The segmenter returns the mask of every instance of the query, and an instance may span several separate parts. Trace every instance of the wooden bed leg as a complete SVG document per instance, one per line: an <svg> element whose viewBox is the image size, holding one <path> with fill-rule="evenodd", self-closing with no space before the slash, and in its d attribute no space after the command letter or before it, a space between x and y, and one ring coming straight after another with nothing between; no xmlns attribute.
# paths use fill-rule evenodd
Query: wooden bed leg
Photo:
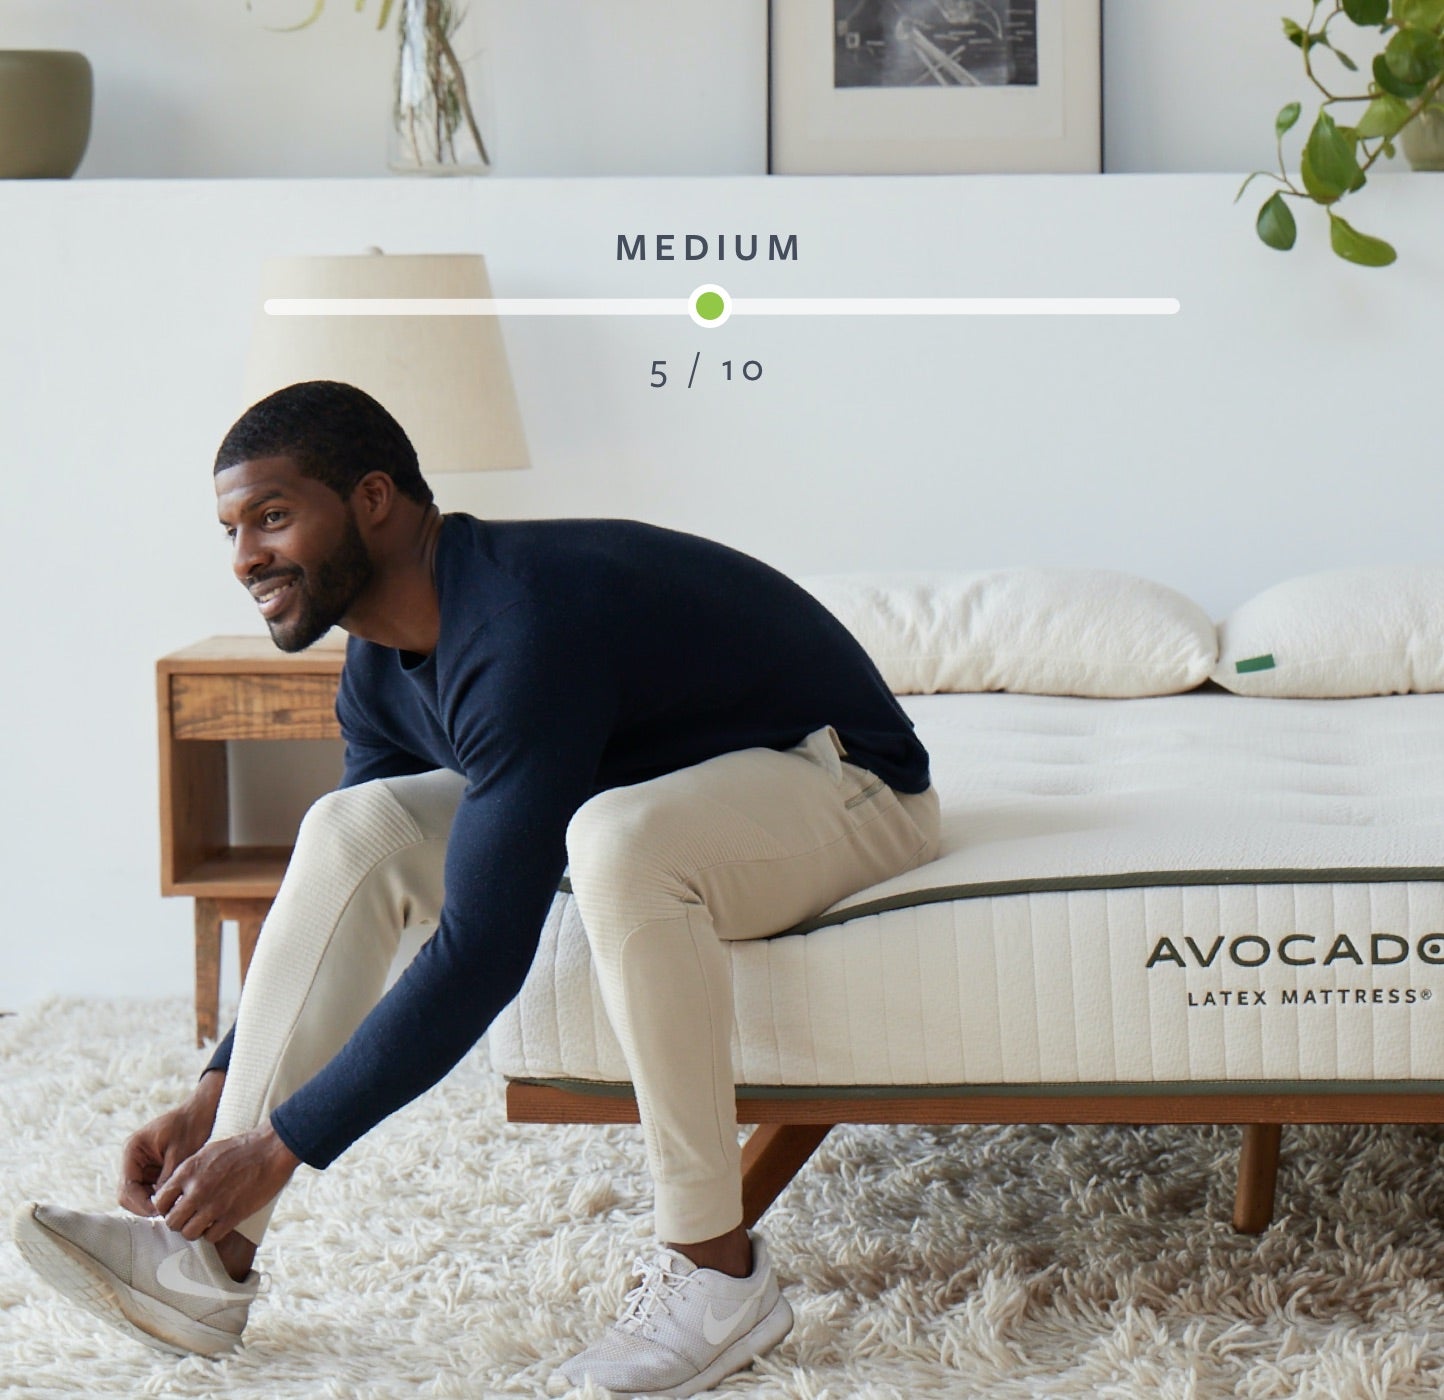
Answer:
<svg viewBox="0 0 1444 1400"><path fill-rule="evenodd" d="M757 1126L744 1145L742 1156L744 1226L751 1228L802 1167L831 1129L829 1124L784 1124L770 1123Z"/></svg>
<svg viewBox="0 0 1444 1400"><path fill-rule="evenodd" d="M1281 1132L1281 1124L1244 1124L1233 1223L1238 1232L1257 1235L1267 1228L1273 1214Z"/></svg>

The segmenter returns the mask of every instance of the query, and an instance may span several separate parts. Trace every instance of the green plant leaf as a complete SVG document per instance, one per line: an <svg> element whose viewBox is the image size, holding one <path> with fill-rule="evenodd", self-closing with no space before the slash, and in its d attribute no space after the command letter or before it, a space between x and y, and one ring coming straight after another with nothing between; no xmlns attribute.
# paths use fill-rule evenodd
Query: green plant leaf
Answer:
<svg viewBox="0 0 1444 1400"><path fill-rule="evenodd" d="M1388 20L1389 0L1343 0L1343 8L1348 17L1354 24L1362 26L1375 26L1384 24Z"/></svg>
<svg viewBox="0 0 1444 1400"><path fill-rule="evenodd" d="M1276 134L1280 137L1293 127L1301 113L1301 104L1297 102L1291 102L1282 108L1276 116Z"/></svg>
<svg viewBox="0 0 1444 1400"><path fill-rule="evenodd" d="M1277 191L1260 209L1256 222L1256 230L1259 237L1270 248L1281 251L1288 251L1294 246L1297 234L1296 221L1282 194Z"/></svg>
<svg viewBox="0 0 1444 1400"><path fill-rule="evenodd" d="M1330 232L1332 249L1338 256L1356 264L1369 267L1383 267L1391 264L1396 260L1397 254L1393 247L1383 240L1360 233L1330 209L1331 228Z"/></svg>
<svg viewBox="0 0 1444 1400"><path fill-rule="evenodd" d="M1444 0L1394 0L1394 21L1399 25L1434 31L1438 31L1444 23Z"/></svg>
<svg viewBox="0 0 1444 1400"><path fill-rule="evenodd" d="M1444 47L1434 34L1415 28L1404 28L1394 35L1384 51L1386 64L1393 74L1403 82L1423 86L1438 74L1444 62Z"/></svg>
<svg viewBox="0 0 1444 1400"><path fill-rule="evenodd" d="M1405 101L1392 95L1386 94L1373 99L1359 121L1355 129L1361 138L1392 137L1410 120L1410 107Z"/></svg>
<svg viewBox="0 0 1444 1400"><path fill-rule="evenodd" d="M1310 197L1320 204L1329 205L1339 199L1339 193L1334 193L1320 184L1314 175L1308 150L1306 146L1300 154L1300 176L1302 184Z"/></svg>
<svg viewBox="0 0 1444 1400"><path fill-rule="evenodd" d="M1327 112L1321 111L1310 134L1301 157L1301 170L1306 167L1305 184L1312 197L1328 204L1346 193L1361 186L1364 178L1356 157L1357 136L1353 128L1339 128Z"/></svg>
<svg viewBox="0 0 1444 1400"><path fill-rule="evenodd" d="M1327 38L1320 41L1333 52L1341 64L1350 72L1358 72L1358 66L1346 53L1336 48Z"/></svg>
<svg viewBox="0 0 1444 1400"><path fill-rule="evenodd" d="M1426 83L1407 83L1398 78L1387 62L1383 53L1375 56L1372 67L1375 80L1383 91L1405 100L1413 100L1423 93Z"/></svg>
<svg viewBox="0 0 1444 1400"><path fill-rule="evenodd" d="M1286 17L1281 21L1288 40L1301 49L1305 47L1305 30L1295 21Z"/></svg>

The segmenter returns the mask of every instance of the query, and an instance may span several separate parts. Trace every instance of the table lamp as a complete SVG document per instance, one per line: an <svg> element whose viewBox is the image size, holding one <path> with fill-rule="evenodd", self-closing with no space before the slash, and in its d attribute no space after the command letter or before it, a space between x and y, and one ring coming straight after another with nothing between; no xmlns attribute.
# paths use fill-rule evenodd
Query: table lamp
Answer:
<svg viewBox="0 0 1444 1400"><path fill-rule="evenodd" d="M401 425L416 448L422 474L527 468L530 462L498 318L490 315L269 315L264 308L269 299L492 298L484 257L474 254L388 255L376 248L356 256L267 258L262 269L261 301L250 346L245 382L247 405L290 383L324 378L354 384L380 401Z"/></svg>

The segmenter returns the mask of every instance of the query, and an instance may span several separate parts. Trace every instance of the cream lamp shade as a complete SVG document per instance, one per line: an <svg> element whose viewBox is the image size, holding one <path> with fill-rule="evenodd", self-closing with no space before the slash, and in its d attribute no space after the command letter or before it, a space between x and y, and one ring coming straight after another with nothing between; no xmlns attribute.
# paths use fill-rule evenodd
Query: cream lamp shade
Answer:
<svg viewBox="0 0 1444 1400"><path fill-rule="evenodd" d="M416 448L422 474L525 468L531 465L499 323L495 315L337 314L271 315L264 308L269 299L492 298L484 257L474 254L389 255L373 250L353 256L271 258L263 263L261 296L248 358L245 385L247 405L295 382L321 379L348 382L375 397L396 418Z"/></svg>

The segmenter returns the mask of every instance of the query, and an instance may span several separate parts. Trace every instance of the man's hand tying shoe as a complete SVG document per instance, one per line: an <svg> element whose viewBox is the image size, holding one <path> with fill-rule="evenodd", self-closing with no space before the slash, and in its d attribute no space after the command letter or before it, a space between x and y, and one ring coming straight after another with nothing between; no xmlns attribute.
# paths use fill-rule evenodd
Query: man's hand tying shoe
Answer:
<svg viewBox="0 0 1444 1400"><path fill-rule="evenodd" d="M151 1199L155 1214L162 1216L167 1226L189 1240L205 1239L215 1245L280 1192L301 1162L267 1123L259 1128L207 1144L188 1158L155 1189Z"/></svg>

